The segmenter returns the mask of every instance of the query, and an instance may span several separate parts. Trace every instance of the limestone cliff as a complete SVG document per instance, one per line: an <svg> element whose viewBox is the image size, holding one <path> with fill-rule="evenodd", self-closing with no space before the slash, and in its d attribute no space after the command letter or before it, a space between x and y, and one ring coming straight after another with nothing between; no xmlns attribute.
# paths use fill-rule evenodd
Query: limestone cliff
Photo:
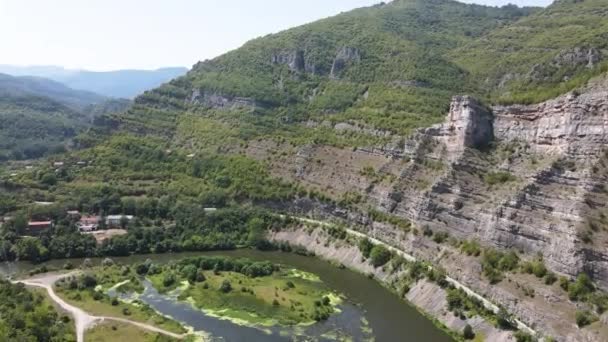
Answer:
<svg viewBox="0 0 608 342"><path fill-rule="evenodd" d="M442 162L442 172L422 191L406 185L419 175L418 165L412 165L392 191L401 193L401 202L380 197L380 205L386 210L432 228L449 232L461 238L475 238L493 246L518 249L529 254L542 254L550 268L560 273L574 276L583 271L590 272L603 287L608 288L608 256L605 226L595 225L593 241L582 241L581 235L586 231L591 210L599 217L606 208L604 185L606 178L601 167L605 158L604 150L608 137L606 130L608 115L608 89L603 82L596 82L580 92L571 93L541 104L526 106L493 107L492 114L469 97L455 97L445 123L419 132L414 140L428 148L418 158L434 159ZM493 172L509 173L515 180L490 186L484 182L484 176ZM500 156L497 151L503 146L517 146ZM589 197L599 197L592 202Z"/></svg>

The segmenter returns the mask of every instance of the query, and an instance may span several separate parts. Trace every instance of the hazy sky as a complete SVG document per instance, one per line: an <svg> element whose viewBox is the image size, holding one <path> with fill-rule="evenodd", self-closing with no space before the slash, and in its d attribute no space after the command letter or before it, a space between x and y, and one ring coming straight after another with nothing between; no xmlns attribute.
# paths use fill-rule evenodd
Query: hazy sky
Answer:
<svg viewBox="0 0 608 342"><path fill-rule="evenodd" d="M149 69L164 66L191 66L197 61L214 57L239 46L250 39L329 16L354 8L375 4L380 0L169 0L0 0L0 64L35 65L59 65L71 68L83 68L95 70L108 70L124 68L138 68ZM498 5L513 3L520 5L547 5L553 0L470 0L462 2L471 2Z"/></svg>

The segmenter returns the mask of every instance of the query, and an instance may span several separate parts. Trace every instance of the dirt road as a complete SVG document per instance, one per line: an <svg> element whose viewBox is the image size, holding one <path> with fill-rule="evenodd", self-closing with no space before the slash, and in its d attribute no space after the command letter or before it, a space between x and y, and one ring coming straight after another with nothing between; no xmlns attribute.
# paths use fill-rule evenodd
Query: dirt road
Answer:
<svg viewBox="0 0 608 342"><path fill-rule="evenodd" d="M73 275L74 273L68 274L47 274L25 280L14 281L14 283L22 283L27 286L37 287L46 289L49 297L63 309L72 315L75 321L77 338L77 342L84 342L84 335L86 330L98 323L106 321L112 321L125 323L134 325L142 329L161 334L178 339L182 339L187 335L173 333L147 324L133 321L121 318L114 317L94 316L87 313L81 309L66 302L55 293L53 286L56 282L66 277Z"/></svg>

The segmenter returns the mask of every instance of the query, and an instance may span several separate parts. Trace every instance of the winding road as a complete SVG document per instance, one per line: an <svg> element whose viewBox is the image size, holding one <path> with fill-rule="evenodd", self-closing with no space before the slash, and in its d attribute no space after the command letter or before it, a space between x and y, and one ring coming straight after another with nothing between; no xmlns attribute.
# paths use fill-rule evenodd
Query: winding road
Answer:
<svg viewBox="0 0 608 342"><path fill-rule="evenodd" d="M53 286L57 281L75 274L74 272L67 274L47 274L25 280L12 281L15 283L21 283L27 286L37 287L46 289L49 297L63 309L72 315L74 319L76 327L77 342L84 342L84 335L86 330L96 324L106 321L112 321L130 324L151 332L157 333L178 339L182 339L187 335L173 333L148 324L133 321L121 318L101 316L93 316L79 308L72 305L66 302L55 293Z"/></svg>

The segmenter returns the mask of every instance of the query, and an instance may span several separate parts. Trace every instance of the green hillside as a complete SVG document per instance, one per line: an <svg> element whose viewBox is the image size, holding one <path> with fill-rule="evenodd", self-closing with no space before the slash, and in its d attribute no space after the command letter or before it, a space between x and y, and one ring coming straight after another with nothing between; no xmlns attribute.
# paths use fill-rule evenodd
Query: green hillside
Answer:
<svg viewBox="0 0 608 342"><path fill-rule="evenodd" d="M483 37L452 52L451 55L458 65L471 72L471 76L479 81L491 91L492 98L502 103L529 103L538 102L557 96L585 83L590 77L608 71L608 64L606 60L608 53L608 6L605 0L561 0L534 15L522 19L513 24L494 31Z"/></svg>
<svg viewBox="0 0 608 342"><path fill-rule="evenodd" d="M93 118L106 114L124 111L130 104L130 100L116 99L109 99L93 93L71 89L62 84L46 79L31 77L13 77L8 75L0 74L0 161L38 158L51 153L57 153L65 151L70 140L91 125Z"/></svg>
<svg viewBox="0 0 608 342"><path fill-rule="evenodd" d="M4 94L0 96L0 161L11 159L26 159L37 158L49 153L56 153L65 151L64 141L76 135L86 124L86 118L82 114L48 98L29 95L19 96L11 96Z"/></svg>
<svg viewBox="0 0 608 342"><path fill-rule="evenodd" d="M238 131L237 135L247 139L254 135L274 134L279 131L286 135L299 137L309 134L293 124L311 119L319 121L327 119L335 122L353 120L396 132L406 133L415 128L437 122L446 110L453 93L475 92L476 85L465 70L447 59L448 52L536 11L530 8L522 9L512 6L496 8L465 4L446 0L421 1L404 0L360 9L249 42L241 48L209 61L198 63L186 76L139 97L132 111L120 118L130 130L153 131L173 134L180 123L180 113L187 112L203 113ZM245 98L251 106L237 110L218 110L217 105L191 100L195 90L204 98L218 95L229 99Z"/></svg>
<svg viewBox="0 0 608 342"><path fill-rule="evenodd" d="M607 9L602 0L559 1L545 9L510 6L499 8L465 4L448 0L402 0L356 10L279 33L252 40L240 48L215 59L198 63L187 75L137 98L135 106L126 114L115 118L130 131L176 135L186 123L190 131L193 116L202 130L216 132L241 140L267 136L281 136L297 143L311 141L336 145L364 145L379 139L350 132L346 137L319 123L349 122L364 127L385 130L406 135L415 128L428 126L441 120L453 95L468 93L491 102L538 102L566 92L604 70L608 30ZM303 124L313 121L314 130Z"/></svg>

